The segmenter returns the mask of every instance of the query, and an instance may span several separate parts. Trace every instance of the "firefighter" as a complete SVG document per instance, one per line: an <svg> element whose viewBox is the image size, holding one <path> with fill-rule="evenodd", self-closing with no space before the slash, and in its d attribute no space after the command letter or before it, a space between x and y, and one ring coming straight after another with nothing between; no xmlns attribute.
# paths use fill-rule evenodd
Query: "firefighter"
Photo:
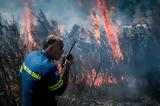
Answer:
<svg viewBox="0 0 160 106"><path fill-rule="evenodd" d="M25 106L55 106L57 105L57 101L56 100L55 95L59 95L58 96L62 95L65 90L67 87L68 83L69 73L70 67L72 63L72 55L67 55L64 70L64 72L62 76L59 75L58 69L55 63L54 62L55 60L59 60L63 53L64 52L63 47L63 40L58 36L53 35L49 35L46 39L43 44L43 50L35 51L32 52L28 54L25 58L20 70L20 75L22 90L22 105Z"/></svg>

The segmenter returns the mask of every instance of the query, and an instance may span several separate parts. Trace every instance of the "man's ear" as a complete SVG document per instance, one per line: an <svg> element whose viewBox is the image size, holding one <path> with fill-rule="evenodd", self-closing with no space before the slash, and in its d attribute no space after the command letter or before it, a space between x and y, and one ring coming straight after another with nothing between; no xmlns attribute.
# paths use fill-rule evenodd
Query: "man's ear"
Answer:
<svg viewBox="0 0 160 106"><path fill-rule="evenodd" d="M51 51L53 47L54 46L49 45L47 49L49 50L47 51Z"/></svg>

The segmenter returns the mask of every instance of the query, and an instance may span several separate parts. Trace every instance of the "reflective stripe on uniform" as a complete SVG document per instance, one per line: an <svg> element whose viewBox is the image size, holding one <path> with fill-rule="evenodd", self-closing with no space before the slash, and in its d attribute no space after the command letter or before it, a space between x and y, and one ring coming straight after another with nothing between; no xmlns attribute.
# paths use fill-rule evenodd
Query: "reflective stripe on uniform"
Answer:
<svg viewBox="0 0 160 106"><path fill-rule="evenodd" d="M36 79L40 80L41 78L41 76L32 71L23 63L22 67L21 65L20 74L22 72L22 68L23 69L29 74Z"/></svg>
<svg viewBox="0 0 160 106"><path fill-rule="evenodd" d="M23 65L22 65L19 71L21 73L22 73Z"/></svg>
<svg viewBox="0 0 160 106"><path fill-rule="evenodd" d="M55 85L48 87L51 91L56 90L62 86L63 84L63 80L61 78Z"/></svg>

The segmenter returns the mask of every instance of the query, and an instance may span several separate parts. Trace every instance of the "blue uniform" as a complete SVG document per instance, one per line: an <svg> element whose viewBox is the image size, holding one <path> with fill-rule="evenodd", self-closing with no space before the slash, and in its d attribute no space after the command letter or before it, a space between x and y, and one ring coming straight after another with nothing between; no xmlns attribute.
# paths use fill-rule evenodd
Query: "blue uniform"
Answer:
<svg viewBox="0 0 160 106"><path fill-rule="evenodd" d="M41 51L33 51L27 55L22 66L21 65L20 74L22 90L22 98L23 106L56 106L55 94L56 95L60 95L63 93L67 86L63 80L60 76L58 72L57 66L55 65L45 52Z"/></svg>

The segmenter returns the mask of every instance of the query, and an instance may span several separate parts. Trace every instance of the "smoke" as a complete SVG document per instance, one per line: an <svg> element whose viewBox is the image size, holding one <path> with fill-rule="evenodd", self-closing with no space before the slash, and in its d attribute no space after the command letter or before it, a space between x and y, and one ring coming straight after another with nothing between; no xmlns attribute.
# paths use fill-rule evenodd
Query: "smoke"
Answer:
<svg viewBox="0 0 160 106"><path fill-rule="evenodd" d="M22 0L7 0L3 1L5 0L0 0L0 12L5 18L6 19L11 20L12 18L11 14L15 16L14 17L15 19L20 21L21 23L22 21L22 11L23 5L21 4L23 4Z"/></svg>
<svg viewBox="0 0 160 106"><path fill-rule="evenodd" d="M92 9L95 8L97 9L97 0L30 0L32 5L32 7L39 9L40 7L45 14L47 18L47 19L51 20L52 19L56 20L59 24L65 25L65 26L67 30L68 28L69 32L74 24L84 25L82 24L87 24L88 18ZM111 11L112 11L114 6L116 9L113 14L111 14L113 20L119 20L125 25L131 24L133 21L139 17L143 17L144 16L148 18L149 18L150 13L156 9L156 6L158 6L158 0L150 1L152 0L144 0L146 1L138 0L122 0L124 1L116 0L106 0L106 7ZM23 24L23 16L24 0L0 0L0 12L6 15L7 18L12 17L7 14L13 14L22 26Z"/></svg>
<svg viewBox="0 0 160 106"><path fill-rule="evenodd" d="M74 24L78 24L80 25L87 24L88 16L90 15L89 13L92 7L93 9L94 5L92 4L96 3L92 0L92 3L91 0L85 1L79 0L79 2L83 3L81 5L81 7L78 2L78 0L29 0L31 3L31 7L35 9L42 9L42 10L45 14L48 20L50 20L52 19L57 21L60 25L64 25L66 29L70 31ZM0 0L0 12L10 19L12 17L8 14L12 14L15 16L16 20L18 20L21 25L23 25L24 15L24 0Z"/></svg>
<svg viewBox="0 0 160 106"><path fill-rule="evenodd" d="M110 17L112 18L113 22L118 23L121 27L125 26L131 29L133 24L137 24L137 28L135 32L140 31L141 35L139 40L136 40L135 36L128 40L129 43L124 43L122 51L125 52L126 58L129 54L130 58L121 64L116 65L114 71L118 76L121 71L125 75L132 75L128 82L129 82L128 87L131 93L138 92L139 88L135 83L139 81L132 76L140 77L138 78L144 77L150 80L151 86L153 82L154 83L158 83L154 79L159 78L160 73L159 71L160 67L159 62L160 64L160 55L159 57L160 50L160 46L153 44L156 40L160 42L160 38L158 33L156 32L160 31L158 21L158 19L160 23L160 19L158 15L156 15L160 13L157 10L160 3L158 0L106 0L106 8L108 9ZM59 25L64 25L64 28L70 33L74 24L78 24L78 25L87 27L91 20L89 18L91 11L94 7L97 14L98 14L97 4L97 0L30 0L33 8L38 9L42 9L48 20L53 20L57 21ZM11 14L13 14L15 19L22 27L24 20L24 0L0 0L0 12L8 19L12 18ZM158 29L154 32L158 35L154 37L158 39L153 38L153 33L145 31L146 30L143 26L142 22L143 18L150 25L152 20L154 24L158 25L151 29ZM158 89L154 89L158 86L156 85L160 86L160 82L158 84L149 88L149 90L160 90ZM122 42L126 42L124 38ZM151 47L146 47L146 43L147 41L147 46ZM102 58L106 61L108 59ZM102 50L101 53L105 53ZM141 32L144 30L144 33ZM129 34L126 35L129 36ZM133 48L133 50L130 49Z"/></svg>

